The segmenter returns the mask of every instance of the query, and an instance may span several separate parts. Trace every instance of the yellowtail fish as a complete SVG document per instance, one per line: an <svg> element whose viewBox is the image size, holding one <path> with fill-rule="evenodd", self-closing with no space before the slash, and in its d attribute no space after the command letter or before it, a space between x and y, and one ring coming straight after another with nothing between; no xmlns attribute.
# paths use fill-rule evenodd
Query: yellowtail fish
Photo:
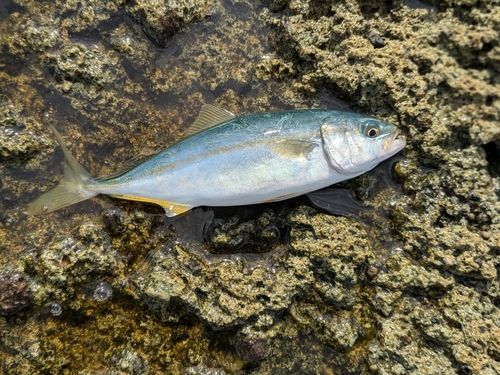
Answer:
<svg viewBox="0 0 500 375"><path fill-rule="evenodd" d="M238 117L227 111L211 105L204 105L200 114L183 139L120 175L102 179L93 178L76 160L66 147L59 133L51 126L65 156L64 179L57 187L39 197L27 207L26 213L31 215L50 212L87 199L99 194L105 194L124 199L155 203L164 207L167 217L176 216L198 206L233 206L278 201L307 193L352 178L372 169L379 163L397 153L406 145L405 141L397 138L399 131L395 125L367 116L349 112L330 110L301 110L255 114Z"/></svg>

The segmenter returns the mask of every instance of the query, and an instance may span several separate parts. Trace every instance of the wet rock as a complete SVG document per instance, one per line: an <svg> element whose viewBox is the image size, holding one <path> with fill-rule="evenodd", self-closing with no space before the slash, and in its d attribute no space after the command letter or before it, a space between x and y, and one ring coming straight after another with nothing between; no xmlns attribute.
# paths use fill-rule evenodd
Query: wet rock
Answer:
<svg viewBox="0 0 500 375"><path fill-rule="evenodd" d="M182 22L175 10L167 6L160 9L152 8L142 8L137 6L133 7L129 7L128 11L143 27L143 29L150 39L159 47L166 47L171 37L181 28ZM156 13L152 13L153 10Z"/></svg>
<svg viewBox="0 0 500 375"><path fill-rule="evenodd" d="M51 15L37 19L31 19L19 25L18 31L21 37L17 40L21 45L38 52L42 52L47 51L54 47L59 41L61 37L57 22Z"/></svg>
<svg viewBox="0 0 500 375"><path fill-rule="evenodd" d="M439 297L446 293L454 284L454 280L449 277L443 277L438 272L431 270L427 270L408 257L401 251L395 251L391 255L385 262L381 272L374 278L375 292L371 298L374 308L384 315L389 316L392 311L394 306L398 305L401 296L406 293L415 296L419 296L423 295L428 296Z"/></svg>
<svg viewBox="0 0 500 375"><path fill-rule="evenodd" d="M122 255L129 265L144 258L150 250L160 245L170 237L168 231L162 230L163 223L163 219L161 215L150 216L141 211L133 211L129 213L117 208L105 209L102 214L103 228L110 237L112 247L118 251Z"/></svg>
<svg viewBox="0 0 500 375"><path fill-rule="evenodd" d="M41 184L35 187L32 176L10 166L14 158L0 162L0 183L2 216L14 218L13 226L0 225L1 265L17 260L28 247L30 263L22 263L33 284L33 305L47 306L55 300L65 308L62 316L33 324L0 318L0 360L7 373L61 373L69 369L86 375L108 364L111 340L118 354L127 346L147 364L172 373L236 373L248 370L271 375L288 368L297 373L324 373L327 368L356 374L368 370L384 374L497 374L500 355L498 307L499 296L498 261L500 235L498 199L499 89L498 13L489 0L442 1L434 14L419 1L369 2L346 0L335 2L269 0L254 8L247 2L225 2L219 15L191 27L183 9L195 9L200 2L92 0L42 2L34 0L18 0L0 5L0 78L26 129L37 129L28 117L49 105L61 114L60 123L76 157L100 176L113 172L115 166L145 148L158 150L177 140L201 102L214 102L237 113L312 107L330 107L332 95L340 96L356 111L381 116L400 125L408 141L403 160L396 161L393 176L403 187L404 195L378 196L376 202L365 194L357 194L364 204L381 205L390 210L388 222L405 251L394 255L391 248L377 248L352 220L335 219L300 210L291 217L278 217L290 230L290 251L269 254L263 245L254 255L250 244L238 249L238 244L265 238L252 230L257 222L248 219L216 234L219 253L207 251L206 243L186 240L180 235L192 227L176 226L177 233L162 237L160 226L147 216L164 214L150 205L97 198L88 205L120 206L123 211L103 226L111 241L101 251L96 237L87 242L74 234L54 239L52 232L71 233L68 227L101 220L89 211L25 219L18 210L26 203L28 192L54 185L59 176L48 171L54 164L35 164ZM227 332L214 332L188 317L180 318L187 311L215 330L246 327L265 317L281 334L268 342L269 350L256 369L237 358ZM115 303L95 304L78 293L88 280L127 278L131 272L139 294L160 316L153 315L132 291ZM185 27L173 37L172 48L159 51L123 15L124 6L133 18L144 9L140 26L174 31L178 19ZM56 246L69 237L88 258L69 252L68 259ZM127 268L99 261L118 252L127 257ZM366 36L371 32L382 36L386 45L378 49ZM14 155L23 139L2 139ZM152 248L156 249L142 267L137 267ZM174 13L161 23L167 5ZM362 178L345 184L349 189L363 182ZM257 331L268 339L268 326ZM176 325L157 321L168 316ZM364 335L357 330L357 323L369 332ZM112 367L102 372L126 373ZM378 274L369 273L371 265L378 268ZM42 257L45 251L62 255ZM141 220L134 212L149 213ZM261 21L274 25L270 32ZM75 46L74 54L61 55ZM115 337L131 338L124 343Z"/></svg>
<svg viewBox="0 0 500 375"><path fill-rule="evenodd" d="M143 29L148 36L157 46L166 47L171 37L181 28L182 24L189 23L195 20L202 19L215 2L210 0L193 2L171 0L160 4L156 1L134 0L127 5L127 13L139 23L142 25Z"/></svg>
<svg viewBox="0 0 500 375"><path fill-rule="evenodd" d="M184 375L225 375L228 373L222 369L217 368L213 368L206 366L203 365L199 366L191 366L185 369Z"/></svg>
<svg viewBox="0 0 500 375"><path fill-rule="evenodd" d="M378 339L371 342L367 345L369 367L376 366L379 374L402 374L407 373L446 374L455 374L456 372L450 359L443 352L433 350L422 343L426 342L420 339L417 331L403 315L398 316L380 322L377 333Z"/></svg>
<svg viewBox="0 0 500 375"><path fill-rule="evenodd" d="M343 311L330 311L322 312L319 306L308 303L295 303L291 309L291 313L294 318L299 324L304 329L308 331L312 330L324 344L333 348L339 352L345 353L351 351L358 340L364 338L365 331L352 315Z"/></svg>
<svg viewBox="0 0 500 375"><path fill-rule="evenodd" d="M428 295L432 291L443 294L453 286L453 279L450 277L444 277L434 270L428 270L410 259L401 251L396 251L384 262L384 269L374 280L373 284L385 288L393 290L404 290L416 295L424 292Z"/></svg>
<svg viewBox="0 0 500 375"><path fill-rule="evenodd" d="M245 218L241 214L239 218L235 216L225 220L218 220L213 222L206 230L204 234L207 239L207 244L209 247L209 251L215 254L229 254L250 252L257 253L267 253L285 244L286 231L282 220L272 210L267 210L254 220Z"/></svg>
<svg viewBox="0 0 500 375"><path fill-rule="evenodd" d="M291 76L295 75L295 71L293 65L293 63L284 61L283 59L273 56L265 56L260 62L255 65L255 71L258 78L266 80L273 78L282 79Z"/></svg>
<svg viewBox="0 0 500 375"><path fill-rule="evenodd" d="M0 162L6 162L10 164L19 164L31 158L42 148L47 147L47 142L44 138L39 136L31 129L27 128L25 121L13 104L9 102L6 97L0 95Z"/></svg>
<svg viewBox="0 0 500 375"><path fill-rule="evenodd" d="M170 246L157 249L150 254L148 260L132 278L139 293L152 308L162 313L165 318L170 319L179 303L214 329L219 330L249 324L250 320L265 314L274 314L290 306L292 301L297 295L314 291L338 306L351 306L356 299L354 289L365 277L361 270L374 256L362 230L347 219L318 214L312 209L302 207L290 213L288 221L292 228L290 235L290 256L282 259L269 258L273 263L261 263L246 271L244 254L240 257L224 255L214 256L203 250L195 250L202 244L175 242ZM198 265L197 271L193 272L192 262Z"/></svg>
<svg viewBox="0 0 500 375"><path fill-rule="evenodd" d="M11 128L0 129L0 161L15 162L17 163L22 162L34 156L40 148L40 142L35 138L34 134L27 130L21 131Z"/></svg>
<svg viewBox="0 0 500 375"><path fill-rule="evenodd" d="M311 215L311 209L303 209L290 213L289 218L292 228L290 234L291 245L289 262L293 262L307 258L312 275L315 279L314 288L324 300L337 306L352 306L355 302L357 297L355 292L356 286L366 279L363 270L367 268L368 264L375 263L376 257L369 239L367 235L360 225L350 219L325 215Z"/></svg>
<svg viewBox="0 0 500 375"><path fill-rule="evenodd" d="M287 61L300 62L294 66L299 74L300 85L309 92L316 92L321 84L330 83L344 92L349 92L360 107L381 108L395 108L414 123L427 122L427 130L433 124L432 134L446 134L441 127L443 119L452 120L453 128L460 128L482 144L498 139L497 112L491 110L492 98L498 98L492 83L486 79L468 76L467 67L471 66L474 53L480 54L481 68L492 72L497 64L489 64L489 55L497 56L498 52L491 45L491 38L499 37L493 26L497 22L495 13L490 10L473 12L473 23L459 10L450 10L446 17L450 22L446 27L435 20L432 10L421 8L411 8L399 3L393 8L386 6L377 7L376 12L381 17L390 17L394 21L381 24L374 19L368 20L362 15L370 6L346 0L343 6L332 9L315 6L314 1L300 1L300 6L295 2L288 2L286 17L271 17L270 21L277 29L279 38L275 39L276 45ZM458 112L453 112L453 102L458 102L447 95L437 99L444 104L440 107L430 104L433 90L442 84L461 97ZM372 48L377 35L383 35L392 42L381 48ZM486 28L489 32L462 33L468 27ZM441 65L439 57L444 49L448 62L454 65ZM410 35L413 40L424 42L428 46L423 50L420 43L406 43ZM465 128L460 123L474 118L472 127ZM446 137L453 144L456 133L451 131ZM464 117L469 111L476 112L477 116ZM449 43L437 42L445 35ZM386 71L378 68L381 64L391 68ZM367 30L373 30L371 38L366 38ZM440 152L434 146L431 153ZM309 17L314 12L320 13L315 17ZM456 47L462 52L457 56ZM475 97L471 100L466 100L471 95ZM440 145L444 144L441 136ZM441 151L440 156L446 158Z"/></svg>
<svg viewBox="0 0 500 375"><path fill-rule="evenodd" d="M0 95L0 110L1 108L0 117L0 127L5 128L9 127L12 128L16 128L23 127L24 123L19 113L15 108L12 103L10 103L7 97L3 95Z"/></svg>
<svg viewBox="0 0 500 375"><path fill-rule="evenodd" d="M116 78L117 59L105 53L101 47L97 45L88 46L83 44L69 44L62 47L59 51L46 54L44 61L56 81L58 87L62 92L67 93L74 89L83 94L90 95L89 98L95 98L104 85L111 82Z"/></svg>
<svg viewBox="0 0 500 375"><path fill-rule="evenodd" d="M115 356L111 360L111 365L117 370L118 370L124 374L129 374L134 375L143 374L146 369L143 359L136 353L125 348L121 353Z"/></svg>
<svg viewBox="0 0 500 375"><path fill-rule="evenodd" d="M404 237L408 245L406 251L422 265L433 267L442 273L448 272L458 277L466 277L469 283L473 283L484 292L496 297L498 293L497 278L498 274L495 257L491 257L491 251L497 247L495 239L491 242L492 234L498 232L498 220L497 197L493 191L492 178L486 171L487 162L477 153L477 147L471 147L459 153L451 152L446 158L450 160L436 172L426 173L414 165L411 169L416 171L405 178L404 187L411 199L402 199L394 206L392 212L397 233L405 233ZM403 164L395 167L398 173L404 172ZM490 237L486 239L481 232L487 231Z"/></svg>
<svg viewBox="0 0 500 375"><path fill-rule="evenodd" d="M57 301L63 301L72 296L75 291L74 286L87 280L89 276L98 274L112 276L120 274L124 266L123 258L111 247L109 238L103 230L93 224L83 224L75 230L73 235L55 241L44 248L39 257L40 261L35 267L37 272L42 275L43 279L47 285L38 291L38 299L45 298L44 293L50 293L47 297L57 297Z"/></svg>
<svg viewBox="0 0 500 375"><path fill-rule="evenodd" d="M29 306L32 296L28 281L21 272L12 272L5 274L0 274L0 315L11 315L23 308Z"/></svg>
<svg viewBox="0 0 500 375"><path fill-rule="evenodd" d="M235 337L234 346L237 353L242 360L246 362L255 362L263 359L267 355L269 348L269 339L264 335L260 335L255 332L251 332L248 330L242 330L237 333Z"/></svg>
<svg viewBox="0 0 500 375"><path fill-rule="evenodd" d="M368 345L370 363L378 365L380 372L385 373L396 367L407 371L422 372L435 374L442 373L455 373L455 368L459 367L463 371L476 374L493 373L498 370L498 366L492 359L496 349L490 351L485 348L495 348L497 339L493 336L497 329L495 322L499 317L499 310L487 298L480 302L476 298L470 299L477 294L469 288L461 286L457 286L436 303L422 303L407 297L403 298L398 308L392 317L379 323L379 329L376 340ZM425 343L431 343L438 346L442 350L436 351L432 350ZM429 368L428 361L433 358L433 365Z"/></svg>

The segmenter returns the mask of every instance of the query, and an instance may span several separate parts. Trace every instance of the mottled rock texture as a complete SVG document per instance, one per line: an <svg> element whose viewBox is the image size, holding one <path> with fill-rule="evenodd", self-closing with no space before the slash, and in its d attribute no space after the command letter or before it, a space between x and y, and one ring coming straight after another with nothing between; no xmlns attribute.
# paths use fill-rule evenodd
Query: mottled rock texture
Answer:
<svg viewBox="0 0 500 375"><path fill-rule="evenodd" d="M0 4L0 373L11 374L304 374L349 373L408 374L500 374L500 44L500 3L491 0L453 1L266 0L258 4L249 1L91 0L8 0ZM167 219L159 206L102 197L44 216L27 218L22 212L28 202L60 181L62 155L44 121L53 121L77 159L96 176L107 176L132 156L152 154L175 142L194 119L202 103L213 103L238 114L297 108L349 108L399 124L408 142L403 154L368 174L342 184L343 194L331 192L321 197L322 208L313 208L307 198L256 207L198 208L179 218ZM98 284L112 290L112 297L99 301L92 297ZM342 212L349 217L333 216L327 212Z"/></svg>

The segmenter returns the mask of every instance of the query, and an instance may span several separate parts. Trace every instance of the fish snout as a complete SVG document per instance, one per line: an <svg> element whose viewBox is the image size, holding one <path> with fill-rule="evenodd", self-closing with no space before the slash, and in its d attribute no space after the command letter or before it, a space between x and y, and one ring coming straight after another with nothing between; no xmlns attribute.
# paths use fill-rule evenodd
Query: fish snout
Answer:
<svg viewBox="0 0 500 375"><path fill-rule="evenodd" d="M398 137L401 133L400 129L396 129L383 143L382 145L383 149L383 153L385 156L387 158L394 155L403 149L406 145L406 140L398 138Z"/></svg>

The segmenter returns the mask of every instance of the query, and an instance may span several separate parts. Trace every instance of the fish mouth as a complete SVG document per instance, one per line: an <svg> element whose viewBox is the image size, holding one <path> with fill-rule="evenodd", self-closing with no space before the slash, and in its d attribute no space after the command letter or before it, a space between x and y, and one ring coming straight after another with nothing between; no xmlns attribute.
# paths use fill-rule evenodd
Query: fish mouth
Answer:
<svg viewBox="0 0 500 375"><path fill-rule="evenodd" d="M396 154L403 149L406 145L406 141L403 139L396 138L401 134L401 132L398 128L383 144L384 156L386 158L390 157Z"/></svg>

